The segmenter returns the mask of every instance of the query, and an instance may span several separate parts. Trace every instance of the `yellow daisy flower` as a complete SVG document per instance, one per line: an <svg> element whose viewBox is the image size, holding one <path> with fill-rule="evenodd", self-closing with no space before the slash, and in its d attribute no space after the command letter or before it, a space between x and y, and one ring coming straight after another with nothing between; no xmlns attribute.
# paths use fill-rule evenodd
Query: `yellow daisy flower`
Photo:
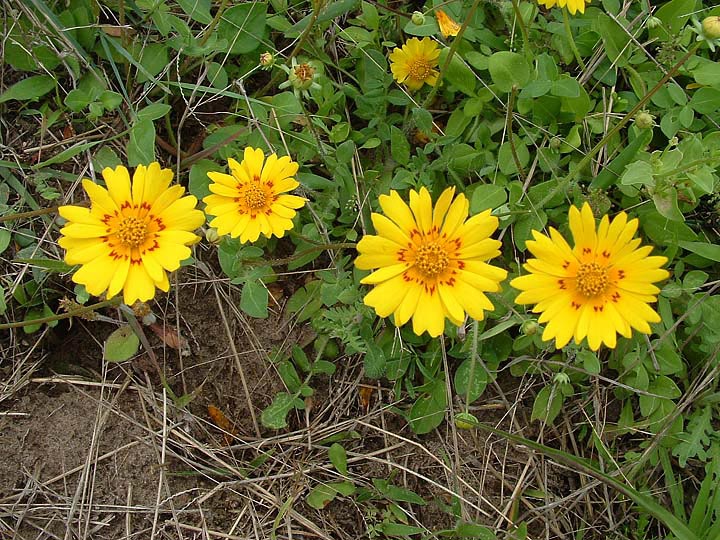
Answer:
<svg viewBox="0 0 720 540"><path fill-rule="evenodd" d="M305 204L305 198L283 194L298 187L299 183L293 177L297 173L299 165L286 156L278 158L273 152L266 161L262 149L245 148L243 161L239 163L232 158L227 161L232 175L210 171L208 175L213 182L209 187L212 194L202 200L207 204L206 213L216 217L210 222L211 226L217 228L220 235L230 234L234 238L239 236L241 242L255 242L261 234L268 238L272 236L283 237L285 232L293 227L292 220L297 210Z"/></svg>
<svg viewBox="0 0 720 540"><path fill-rule="evenodd" d="M183 196L185 189L180 185L169 186L174 174L153 161L148 167L141 165L136 168L131 182L128 170L122 165L115 169L105 168L102 173L107 189L87 179L83 180L83 186L90 199L90 208L74 206L61 206L58 213L69 222L61 230L60 246L66 250L65 260L69 265L82 265L72 276L74 282L84 285L89 293L99 297L104 291L110 299L122 290L125 304L132 305L136 300L147 301L154 297L156 287L164 291L170 289L167 272L177 270L181 262L191 256L189 246L200 239L192 231L204 223L205 215L195 208L198 200L193 196Z"/></svg>
<svg viewBox="0 0 720 540"><path fill-rule="evenodd" d="M439 72L436 70L440 53L437 43L426 36L421 41L416 38L411 38L400 48L395 48L389 56L391 70L395 79L399 83L403 83L412 91L418 90L426 83L433 86L437 83Z"/></svg>
<svg viewBox="0 0 720 540"><path fill-rule="evenodd" d="M537 0L538 4L546 7L547 8L551 8L556 5L561 8L565 8L566 7L571 14L574 15L579 11L579 12L584 14L585 10L585 6L590 3L590 0Z"/></svg>
<svg viewBox="0 0 720 540"><path fill-rule="evenodd" d="M629 338L633 328L645 334L651 334L649 323L657 323L662 319L648 304L655 302L659 289L652 283L667 279L669 272L661 268L668 260L662 256L649 256L653 246L640 246L641 238L633 238L638 228L638 219L629 220L624 212L619 213L611 222L606 214L602 219L598 229L590 206L586 202L580 211L572 205L569 212L569 224L574 240L574 247L570 247L557 230L550 228L550 237L533 230L534 239L527 242L527 248L537 258L529 259L523 267L530 273L512 280L510 285L521 291L515 302L522 304L535 304L533 312L541 314L539 323L547 323L541 339L548 341L555 338L557 349L564 346L573 338L578 345L586 336L591 350L597 350L602 343L611 348L616 347L616 333Z"/></svg>
<svg viewBox="0 0 720 540"><path fill-rule="evenodd" d="M461 26L444 12L445 11L441 9L437 9L435 13L439 28L444 38L453 37L457 36L460 30Z"/></svg>
<svg viewBox="0 0 720 540"><path fill-rule="evenodd" d="M485 262L498 255L501 243L489 237L497 229L498 221L488 210L468 219L469 202L463 193L454 198L455 188L448 188L442 193L434 207L428 190L424 187L418 192L410 190L409 207L396 191L380 196L379 203L385 215L373 213L371 218L377 234L364 236L357 245L359 255L354 264L361 269L377 269L360 282L376 286L365 296L364 303L374 308L379 317L388 317L393 314L396 326L404 325L412 316L414 332L419 336L426 330L433 338L443 333L445 317L458 326L462 324L466 314L481 321L485 311L494 309L493 305L484 293L498 291L507 274L506 270L489 265Z"/></svg>

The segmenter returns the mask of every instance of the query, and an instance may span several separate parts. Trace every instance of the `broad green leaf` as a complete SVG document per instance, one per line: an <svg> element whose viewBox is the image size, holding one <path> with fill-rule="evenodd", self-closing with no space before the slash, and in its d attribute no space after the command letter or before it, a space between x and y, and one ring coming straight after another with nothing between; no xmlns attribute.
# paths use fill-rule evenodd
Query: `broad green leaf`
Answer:
<svg viewBox="0 0 720 540"><path fill-rule="evenodd" d="M241 295L240 308L251 317L263 319L268 317L268 306L269 296L267 288L259 280L247 281L243 286Z"/></svg>
<svg viewBox="0 0 720 540"><path fill-rule="evenodd" d="M447 397L445 385L445 381L441 380L435 380L429 387L426 392L416 400L408 414L408 419L410 426L416 434L423 434L428 433L438 426L444 420L447 403Z"/></svg>
<svg viewBox="0 0 720 540"><path fill-rule="evenodd" d="M266 427L273 429L281 429L287 426L287 422L286 418L291 409L293 409L296 403L296 398L285 392L280 392L275 397L273 401L261 414L261 423Z"/></svg>
<svg viewBox="0 0 720 540"><path fill-rule="evenodd" d="M627 60L632 49L628 46L631 39L630 34L614 20L607 15L600 13L595 21L597 33L601 36L604 46L604 51L612 62L618 67L622 67L627 64Z"/></svg>
<svg viewBox="0 0 720 540"><path fill-rule="evenodd" d="M125 325L114 331L106 340L104 346L104 360L110 362L119 362L127 360L136 354L139 348L140 340L129 325Z"/></svg>
<svg viewBox="0 0 720 540"><path fill-rule="evenodd" d="M194 20L202 24L210 24L212 21L212 16L210 11L211 7L211 0L176 0L181 9Z"/></svg>
<svg viewBox="0 0 720 540"><path fill-rule="evenodd" d="M716 88L704 87L698 89L691 98L689 104L696 112L703 114L713 114L720 110L720 89Z"/></svg>
<svg viewBox="0 0 720 540"><path fill-rule="evenodd" d="M146 119L136 121L131 131L129 141L127 146L128 164L131 168L139 165L148 165L156 160L155 155L155 128L152 120Z"/></svg>
<svg viewBox="0 0 720 540"><path fill-rule="evenodd" d="M477 77L475 74L456 53L452 57L449 65L444 73L444 79L459 89L464 94L468 96L474 96L477 82ZM441 50L439 60L439 66L444 66L447 60L449 49L445 48Z"/></svg>
<svg viewBox="0 0 720 540"><path fill-rule="evenodd" d="M677 36L691 15L695 12L696 0L671 0L660 7L654 14L663 24L649 30L648 34L650 39L659 38L664 41L672 40Z"/></svg>
<svg viewBox="0 0 720 540"><path fill-rule="evenodd" d="M265 2L249 2L231 6L223 14L217 28L218 37L227 40L228 50L231 54L246 54L252 52L260 45L266 30L266 16L267 6Z"/></svg>
<svg viewBox="0 0 720 540"><path fill-rule="evenodd" d="M62 261L56 259L42 258L19 258L13 260L16 262L38 267L51 272L62 273L66 273L71 271L77 266L72 266Z"/></svg>
<svg viewBox="0 0 720 540"><path fill-rule="evenodd" d="M472 195L470 205L471 213L475 214L487 209L492 209L500 207L507 202L508 195L504 187L494 184L476 184L474 188L471 185Z"/></svg>
<svg viewBox="0 0 720 540"><path fill-rule="evenodd" d="M347 454L343 446L337 443L333 443L329 449L328 454L331 462L338 472L339 472L344 476L348 476L347 461Z"/></svg>
<svg viewBox="0 0 720 540"><path fill-rule="evenodd" d="M325 484L321 484L313 488L309 493L306 500L309 506L318 510L322 510L339 494L346 496L352 495L355 491L355 486L350 482L347 481L343 482L334 482Z"/></svg>
<svg viewBox="0 0 720 540"><path fill-rule="evenodd" d="M14 84L0 95L0 104L12 100L25 101L37 99L54 89L57 83L56 79L50 75L36 75L24 79Z"/></svg>
<svg viewBox="0 0 720 540"><path fill-rule="evenodd" d="M532 69L523 56L517 53L506 51L501 51L493 54L490 58L488 64L489 71L493 81L500 91L505 92L509 92L516 85L518 89L522 89L530 80L532 75Z"/></svg>
<svg viewBox="0 0 720 540"><path fill-rule="evenodd" d="M395 161L402 165L408 165L410 158L410 145L405 134L398 128L394 126L391 126L390 131L391 155Z"/></svg>
<svg viewBox="0 0 720 540"><path fill-rule="evenodd" d="M381 531L384 535L402 537L426 533L427 529L417 526L393 522L383 522L375 528Z"/></svg>
<svg viewBox="0 0 720 540"><path fill-rule="evenodd" d="M466 399L468 404L472 403L480 397L486 388L488 381L488 373L479 361L475 361L474 370L472 376L472 382L470 372L473 370L472 365L473 361L471 357L462 362L460 366L456 369L454 380L456 393L465 401Z"/></svg>
<svg viewBox="0 0 720 540"><path fill-rule="evenodd" d="M678 243L679 246L706 259L711 260L716 262L720 262L720 245L712 244L701 242L693 242L680 240Z"/></svg>
<svg viewBox="0 0 720 540"><path fill-rule="evenodd" d="M531 421L540 420L545 423L551 424L559 414L564 400L563 394L558 385L547 385L541 389L538 393L534 402L531 417Z"/></svg>
<svg viewBox="0 0 720 540"><path fill-rule="evenodd" d="M6 229L0 229L0 255L6 250L10 243L12 234L10 230Z"/></svg>
<svg viewBox="0 0 720 540"><path fill-rule="evenodd" d="M138 120L149 120L153 121L161 118L165 116L171 110L171 106L167 104L156 102L158 103L153 103L137 111L137 116Z"/></svg>
<svg viewBox="0 0 720 540"><path fill-rule="evenodd" d="M621 178L620 184L625 185L636 185L653 186L655 182L653 174L653 168L649 163L642 161L636 161L627 166Z"/></svg>
<svg viewBox="0 0 720 540"><path fill-rule="evenodd" d="M209 171L224 172L223 167L212 161L207 159L203 159L196 162L191 166L189 175L188 188L189 192L200 200L211 194L209 187L211 181L207 174Z"/></svg>

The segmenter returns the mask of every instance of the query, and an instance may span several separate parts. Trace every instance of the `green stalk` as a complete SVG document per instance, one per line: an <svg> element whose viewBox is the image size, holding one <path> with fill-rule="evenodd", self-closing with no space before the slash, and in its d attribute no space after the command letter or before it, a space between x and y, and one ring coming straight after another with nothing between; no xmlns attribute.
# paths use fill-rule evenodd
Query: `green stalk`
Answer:
<svg viewBox="0 0 720 540"><path fill-rule="evenodd" d="M569 17L568 13L566 9L562 9L564 26L572 51L576 61L583 71L586 71L586 66L582 59L575 43L570 24Z"/></svg>
<svg viewBox="0 0 720 540"><path fill-rule="evenodd" d="M115 297L115 298L69 311L68 312L47 317L37 319L0 324L0 330L25 327L26 326L49 323L73 317L74 316L82 316L102 308L107 307L115 306L119 305L121 301L120 297Z"/></svg>

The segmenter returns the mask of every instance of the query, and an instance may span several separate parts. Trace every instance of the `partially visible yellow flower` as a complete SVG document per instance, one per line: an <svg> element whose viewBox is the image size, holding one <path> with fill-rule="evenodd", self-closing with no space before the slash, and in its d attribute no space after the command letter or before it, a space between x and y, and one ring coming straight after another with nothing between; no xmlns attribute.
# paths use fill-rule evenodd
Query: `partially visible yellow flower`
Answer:
<svg viewBox="0 0 720 540"><path fill-rule="evenodd" d="M460 30L461 26L444 12L445 11L441 9L437 9L435 12L437 21L441 32L444 38L453 37L457 36Z"/></svg>
<svg viewBox="0 0 720 540"><path fill-rule="evenodd" d="M72 277L74 282L84 285L89 293L98 296L105 292L110 299L122 290L125 304L131 305L138 300L145 302L154 297L156 287L164 291L169 289L167 272L177 270L181 262L191 256L189 246L200 239L193 231L205 222L205 215L195 208L198 200L193 196L183 196L185 189L180 185L169 186L174 174L155 162L148 166L138 165L131 181L128 170L122 165L115 169L105 168L102 173L107 189L87 179L83 181L83 186L90 199L90 208L74 206L61 206L58 213L69 222L61 230L60 246L67 250L65 260L69 264L82 266Z"/></svg>
<svg viewBox="0 0 720 540"><path fill-rule="evenodd" d="M603 216L598 229L590 206L586 202L580 211L572 205L569 212L569 224L574 240L574 247L570 247L558 231L551 227L549 237L533 230L534 240L527 241L527 248L537 258L529 259L523 267L530 273L510 281L512 286L521 291L515 302L522 304L534 304L533 313L541 313L539 323L547 323L541 339L548 341L554 339L558 348L564 347L572 338L579 345L586 336L591 350L597 350L602 343L611 348L616 347L616 334L631 338L632 328L646 334L652 333L648 323L660 322L660 317L649 305L657 300L658 288L652 283L667 279L669 272L661 268L668 260L662 256L649 256L653 246L640 247L641 239L633 238L638 228L638 219L628 220L625 213L621 211L611 222L607 215Z"/></svg>
<svg viewBox="0 0 720 540"><path fill-rule="evenodd" d="M209 187L212 194L202 200L207 204L206 213L215 217L209 225L216 228L219 235L229 234L234 238L239 236L241 242L255 242L261 234L268 238L272 236L283 237L285 232L293 227L293 219L297 210L305 204L305 198L283 194L300 186L294 177L298 170L299 165L286 156L280 157L273 153L266 160L262 150L248 147L244 152L244 159L239 163L232 158L228 159L231 175L217 172L209 172L208 176L213 182Z"/></svg>
<svg viewBox="0 0 720 540"><path fill-rule="evenodd" d="M498 291L507 274L506 270L489 265L485 262L498 255L501 243L489 237L497 229L498 220L487 210L468 219L469 202L463 193L454 198L455 188L448 188L442 193L434 207L428 190L424 187L418 192L410 190L409 207L396 191L380 196L379 203L385 215L373 213L371 217L377 234L364 236L357 245L359 255L354 263L359 269L377 269L361 281L376 287L365 296L364 303L374 308L379 317L394 315L394 323L399 327L412 318L413 331L419 336L426 331L434 338L443 333L445 317L458 326L462 324L466 313L474 319L483 320L485 310L495 309L485 293Z"/></svg>
<svg viewBox="0 0 720 540"><path fill-rule="evenodd" d="M561 8L567 8L570 13L574 15L579 11L579 12L584 14L586 4L589 4L591 0L537 0L538 4L550 8L554 7L556 5Z"/></svg>
<svg viewBox="0 0 720 540"><path fill-rule="evenodd" d="M433 86L437 83L439 74L437 70L440 51L436 42L425 36L422 41L415 38L410 39L400 48L395 48L389 56L391 70L395 79L399 83L405 84L409 89L414 91L419 89L425 84Z"/></svg>

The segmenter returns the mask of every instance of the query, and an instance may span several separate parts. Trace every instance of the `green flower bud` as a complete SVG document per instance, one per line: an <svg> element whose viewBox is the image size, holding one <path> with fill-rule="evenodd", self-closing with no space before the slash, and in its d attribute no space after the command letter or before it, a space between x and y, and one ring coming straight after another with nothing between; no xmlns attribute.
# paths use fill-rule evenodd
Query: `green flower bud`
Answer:
<svg viewBox="0 0 720 540"><path fill-rule="evenodd" d="M425 20L425 16L422 12L418 11L414 11L411 18L412 23L419 26L424 24Z"/></svg>
<svg viewBox="0 0 720 540"><path fill-rule="evenodd" d="M654 116L646 111L641 111L636 115L634 123L637 128L642 129L651 129L655 126L654 120Z"/></svg>
<svg viewBox="0 0 720 540"><path fill-rule="evenodd" d="M554 136L556 137L551 138L549 142L549 145L550 149L554 150L558 150L561 146L562 145L562 141L560 137Z"/></svg>
<svg viewBox="0 0 720 540"><path fill-rule="evenodd" d="M215 245L219 244L219 243L221 239L217 231L217 229L213 228L208 228L205 232L205 237L208 242Z"/></svg>
<svg viewBox="0 0 720 540"><path fill-rule="evenodd" d="M651 30L659 27L662 25L662 21L658 18L654 16L652 16L647 20L646 25L646 27Z"/></svg>
<svg viewBox="0 0 720 540"><path fill-rule="evenodd" d="M462 429L471 429L476 427L479 423L476 417L470 413L464 412L455 415L455 424L457 428Z"/></svg>
<svg viewBox="0 0 720 540"><path fill-rule="evenodd" d="M521 326L521 331L524 335L529 336L535 335L540 327L538 323L534 319L530 319L523 322Z"/></svg>

